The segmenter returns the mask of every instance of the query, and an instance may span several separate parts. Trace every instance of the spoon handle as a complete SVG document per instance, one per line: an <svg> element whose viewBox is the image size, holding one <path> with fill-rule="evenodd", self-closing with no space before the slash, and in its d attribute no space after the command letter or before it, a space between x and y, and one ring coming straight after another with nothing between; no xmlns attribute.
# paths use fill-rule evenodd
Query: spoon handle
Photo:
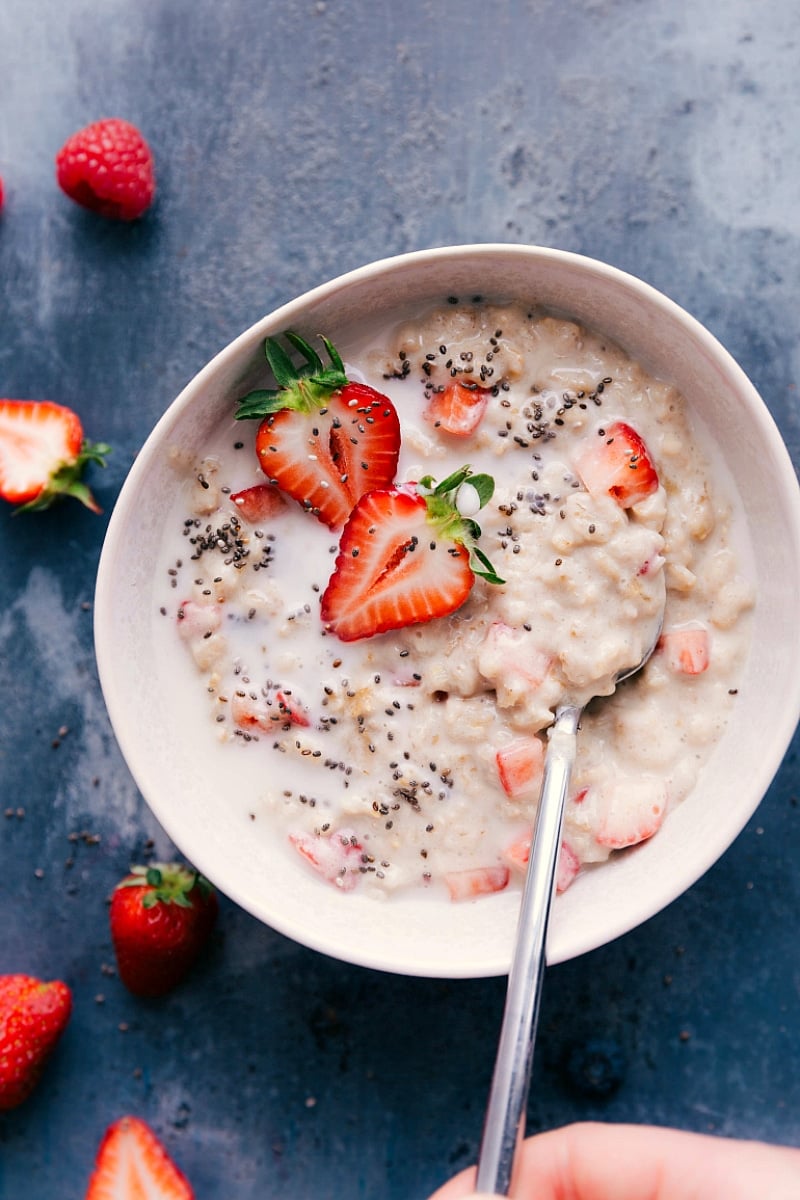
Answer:
<svg viewBox="0 0 800 1200"><path fill-rule="evenodd" d="M548 918L560 848L563 813L576 747L576 737L581 708L566 705L557 710L546 753L544 775L518 920L517 937L509 974L506 1001L478 1160L476 1194L509 1196L517 1147L524 1134L524 1124L545 961L545 946Z"/></svg>

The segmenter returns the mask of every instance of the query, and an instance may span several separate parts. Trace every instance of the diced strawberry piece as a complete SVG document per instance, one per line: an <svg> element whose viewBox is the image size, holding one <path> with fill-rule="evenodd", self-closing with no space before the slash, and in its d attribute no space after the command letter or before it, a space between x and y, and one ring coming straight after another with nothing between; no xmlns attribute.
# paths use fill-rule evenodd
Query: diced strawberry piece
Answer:
<svg viewBox="0 0 800 1200"><path fill-rule="evenodd" d="M577 458L576 469L589 493L610 495L625 509L644 499L659 487L658 476L645 443L634 429L626 423L618 421L604 431L602 439L587 447Z"/></svg>
<svg viewBox="0 0 800 1200"><path fill-rule="evenodd" d="M335 567L321 601L321 616L325 627L346 642L437 618L453 613L468 597L477 573L493 583L502 583L474 541L480 531L473 520L462 518L455 505L459 487L471 476L470 468L463 468L432 489L432 480L369 492L355 505L341 536ZM494 482L487 476L474 476L482 504L490 497Z"/></svg>
<svg viewBox="0 0 800 1200"><path fill-rule="evenodd" d="M551 657L534 644L526 630L510 626L497 620L490 625L480 650L479 665L482 673L492 679L501 679L508 684L512 678L523 681L527 690L533 691L542 684L552 665Z"/></svg>
<svg viewBox="0 0 800 1200"><path fill-rule="evenodd" d="M578 858L567 842L562 842L557 866L556 881L556 889L559 894L564 892L579 874L581 865Z"/></svg>
<svg viewBox="0 0 800 1200"><path fill-rule="evenodd" d="M286 507L286 500L276 486L269 484L258 484L250 487L231 495L230 499L236 506L238 512L248 523L253 524L269 520Z"/></svg>
<svg viewBox="0 0 800 1200"><path fill-rule="evenodd" d="M360 880L363 863L363 849L356 835L348 830L339 830L327 836L307 834L303 832L291 833L288 839L301 856L327 881L344 890L352 890Z"/></svg>
<svg viewBox="0 0 800 1200"><path fill-rule="evenodd" d="M238 727L245 730L260 729L266 731L274 731L276 727L276 720L264 700L255 700L248 694L244 696L234 693L230 701L230 710L231 718Z"/></svg>
<svg viewBox="0 0 800 1200"><path fill-rule="evenodd" d="M312 724L307 709L294 698L291 693L278 690L275 694L275 698L282 721L300 726L307 727Z"/></svg>
<svg viewBox="0 0 800 1200"><path fill-rule="evenodd" d="M708 630L702 627L690 627L688 628L676 628L663 632L659 641L659 649L663 652L665 663L672 672L690 675L699 675L709 668L710 660L710 640Z"/></svg>
<svg viewBox="0 0 800 1200"><path fill-rule="evenodd" d="M203 604L190 600L186 600L180 603L177 614L178 633L185 640L209 637L219 629L221 622L221 608L215 604Z"/></svg>
<svg viewBox="0 0 800 1200"><path fill-rule="evenodd" d="M108 1128L98 1150L94 1170L90 1178L85 1200L189 1200L194 1200L194 1191L184 1175L170 1157L164 1146L145 1122L133 1116L123 1116Z"/></svg>
<svg viewBox="0 0 800 1200"><path fill-rule="evenodd" d="M231 716L236 725L243 729L259 729L273 732L281 728L285 729L292 725L309 727L312 723L307 709L289 693L277 690L269 703L263 698L254 698L248 692L243 696L235 692L231 698L230 706Z"/></svg>
<svg viewBox="0 0 800 1200"><path fill-rule="evenodd" d="M435 391L431 394L428 405L424 413L425 419L441 431L457 437L467 437L477 429L484 415L490 394L490 390L454 379L443 387L442 391Z"/></svg>
<svg viewBox="0 0 800 1200"><path fill-rule="evenodd" d="M538 791L542 780L544 753L543 742L534 736L516 739L496 751L496 763L501 783L507 795L514 799L523 796L534 796Z"/></svg>
<svg viewBox="0 0 800 1200"><path fill-rule="evenodd" d="M509 868L504 865L497 865L449 872L445 874L445 881L452 901L468 900L504 890L508 884L510 876Z"/></svg>
<svg viewBox="0 0 800 1200"><path fill-rule="evenodd" d="M580 862L575 854L566 842L562 842L559 853L556 877L556 888L559 893L565 891L580 871ZM503 857L512 869L524 873L528 864L532 839L531 834L526 833L509 845L503 853Z"/></svg>
<svg viewBox="0 0 800 1200"><path fill-rule="evenodd" d="M639 844L654 835L662 825L667 810L667 797L665 787L654 779L625 780L603 798L600 823L596 836L597 843L610 849L620 849Z"/></svg>

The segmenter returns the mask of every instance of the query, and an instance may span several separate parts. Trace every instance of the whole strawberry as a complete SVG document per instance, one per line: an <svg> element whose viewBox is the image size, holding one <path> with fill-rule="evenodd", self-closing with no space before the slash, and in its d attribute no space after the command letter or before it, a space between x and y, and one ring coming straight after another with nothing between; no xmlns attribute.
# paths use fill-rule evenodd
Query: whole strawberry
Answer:
<svg viewBox="0 0 800 1200"><path fill-rule="evenodd" d="M192 869L177 863L155 863L149 866L133 866L129 875L115 887L110 908L110 926L120 977L129 990L138 996L153 997L162 995L174 988L186 976L209 937L217 917L218 905L216 893L208 881Z"/></svg>
<svg viewBox="0 0 800 1200"><path fill-rule="evenodd" d="M83 469L90 461L104 467L110 446L85 440L80 419L70 408L48 401L0 399L0 497L17 506L20 511L45 509L62 496L71 495L97 514L100 510L89 488L82 480Z"/></svg>
<svg viewBox="0 0 800 1200"><path fill-rule="evenodd" d="M151 206L155 192L155 177L153 157L149 146L138 129L127 121L116 118L106 118L89 125L72 135L56 155L56 171L58 184L70 198L82 206L103 216L125 221L137 219Z"/></svg>
<svg viewBox="0 0 800 1200"><path fill-rule="evenodd" d="M71 1013L72 1001L70 989L61 981L44 982L32 976L16 974L0 976L0 1111L15 1108L28 1098L40 1079L46 1062L67 1024Z"/></svg>

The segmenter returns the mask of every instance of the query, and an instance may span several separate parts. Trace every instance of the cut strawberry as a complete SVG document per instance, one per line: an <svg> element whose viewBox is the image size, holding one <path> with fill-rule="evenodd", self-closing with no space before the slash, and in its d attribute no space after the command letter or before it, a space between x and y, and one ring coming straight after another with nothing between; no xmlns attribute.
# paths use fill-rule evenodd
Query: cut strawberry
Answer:
<svg viewBox="0 0 800 1200"><path fill-rule="evenodd" d="M91 492L80 477L87 463L94 462L105 467L105 457L111 448L102 444L94 444L84 439L80 419L70 408L47 401L30 401L2 399L0 403L0 497L20 507L20 511L45 509L61 496L72 495L95 513L100 510Z"/></svg>
<svg viewBox="0 0 800 1200"><path fill-rule="evenodd" d="M550 671L553 657L538 647L531 633L523 628L510 626L503 621L495 621L490 625L479 651L478 663L481 673L489 680L496 682L503 691L515 696L532 692L539 688Z"/></svg>
<svg viewBox="0 0 800 1200"><path fill-rule="evenodd" d="M249 694L241 695L235 692L231 699L231 716L236 725L243 729L259 729L269 732L274 732L279 729L287 729L291 725L310 727L311 720L307 709L288 693L276 691L272 703L268 704L265 699L254 700Z"/></svg>
<svg viewBox="0 0 800 1200"><path fill-rule="evenodd" d="M472 476L467 466L435 486L429 476L417 483L367 493L356 505L342 533L336 564L321 601L321 616L325 627L345 642L444 616L456 610L469 595L476 573L494 583L502 583L475 542L481 530L471 518L461 516L456 506L459 488L467 481L484 504L492 496L494 484L489 476Z"/></svg>
<svg viewBox="0 0 800 1200"><path fill-rule="evenodd" d="M340 830L327 836L309 834L302 832L289 834L289 841L303 858L326 880L343 890L352 890L358 883L362 873L361 869L364 864L362 847L356 835L349 830Z"/></svg>
<svg viewBox="0 0 800 1200"><path fill-rule="evenodd" d="M331 528L342 527L358 499L370 489L386 487L394 481L400 445L399 418L390 399L368 385L348 381L341 357L328 338L322 338L332 364L326 368L314 349L298 335L289 331L284 336L306 361L298 369L276 339L266 338L265 353L278 386L275 390L256 390L243 398L235 415L239 419L263 417L255 440L259 464L266 477Z"/></svg>
<svg viewBox="0 0 800 1200"><path fill-rule="evenodd" d="M560 894L567 889L580 871L580 861L567 843L562 841L559 853L556 876L556 890ZM529 860L532 837L531 833L526 833L509 845L503 853L504 859L513 870L525 873Z"/></svg>
<svg viewBox="0 0 800 1200"><path fill-rule="evenodd" d="M538 738L534 736L516 739L496 752L496 764L501 783L507 795L514 799L523 796L536 796L540 787L543 771L544 753L543 742Z"/></svg>
<svg viewBox="0 0 800 1200"><path fill-rule="evenodd" d="M653 836L662 825L667 810L667 795L665 786L655 780L643 778L638 780L625 780L603 797L603 805L596 839L597 843L610 849L620 849L639 844Z"/></svg>
<svg viewBox="0 0 800 1200"><path fill-rule="evenodd" d="M460 901L473 899L504 890L508 884L510 876L509 868L504 865L498 865L448 872L444 876L451 900Z"/></svg>
<svg viewBox="0 0 800 1200"><path fill-rule="evenodd" d="M604 430L602 440L590 446L581 453L576 462L576 469L589 493L600 495L609 494L625 509L644 499L659 487L658 476L646 446L637 432L627 423L619 421Z"/></svg>
<svg viewBox="0 0 800 1200"><path fill-rule="evenodd" d="M312 725L307 709L301 704L288 692L278 690L275 697L281 720L284 724L292 724L305 727Z"/></svg>
<svg viewBox="0 0 800 1200"><path fill-rule="evenodd" d="M123 1116L108 1128L98 1150L94 1170L90 1178L85 1200L194 1200L194 1191L184 1175L170 1157L165 1147L145 1122L133 1116Z"/></svg>
<svg viewBox="0 0 800 1200"><path fill-rule="evenodd" d="M252 486L234 494L230 498L239 513L248 523L253 524L269 520L286 507L286 502L281 492L274 486L270 484L261 484Z"/></svg>
<svg viewBox="0 0 800 1200"><path fill-rule="evenodd" d="M215 604L202 604L189 600L184 600L179 606L177 613L177 623L179 636L188 641L198 638L208 638L219 629L222 618L222 611L220 606Z"/></svg>
<svg viewBox="0 0 800 1200"><path fill-rule="evenodd" d="M690 675L700 674L708 669L710 662L710 640L708 631L705 627L674 628L663 632L659 641L659 648L663 653L666 665L672 672Z"/></svg>
<svg viewBox="0 0 800 1200"><path fill-rule="evenodd" d="M438 429L455 437L467 437L475 431L483 418L491 391L474 384L466 384L458 380L452 380L439 391L433 391L423 417Z"/></svg>

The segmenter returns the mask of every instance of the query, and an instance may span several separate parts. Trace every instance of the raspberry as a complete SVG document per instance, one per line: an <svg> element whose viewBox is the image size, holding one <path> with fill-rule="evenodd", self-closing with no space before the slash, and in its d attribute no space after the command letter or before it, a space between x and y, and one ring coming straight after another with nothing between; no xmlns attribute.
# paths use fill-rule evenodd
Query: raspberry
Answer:
<svg viewBox="0 0 800 1200"><path fill-rule="evenodd" d="M69 138L56 156L56 172L59 185L66 194L77 203L103 216L128 221L139 218L152 203L155 191L155 179L152 153L141 133L129 122L114 117L92 123Z"/></svg>

